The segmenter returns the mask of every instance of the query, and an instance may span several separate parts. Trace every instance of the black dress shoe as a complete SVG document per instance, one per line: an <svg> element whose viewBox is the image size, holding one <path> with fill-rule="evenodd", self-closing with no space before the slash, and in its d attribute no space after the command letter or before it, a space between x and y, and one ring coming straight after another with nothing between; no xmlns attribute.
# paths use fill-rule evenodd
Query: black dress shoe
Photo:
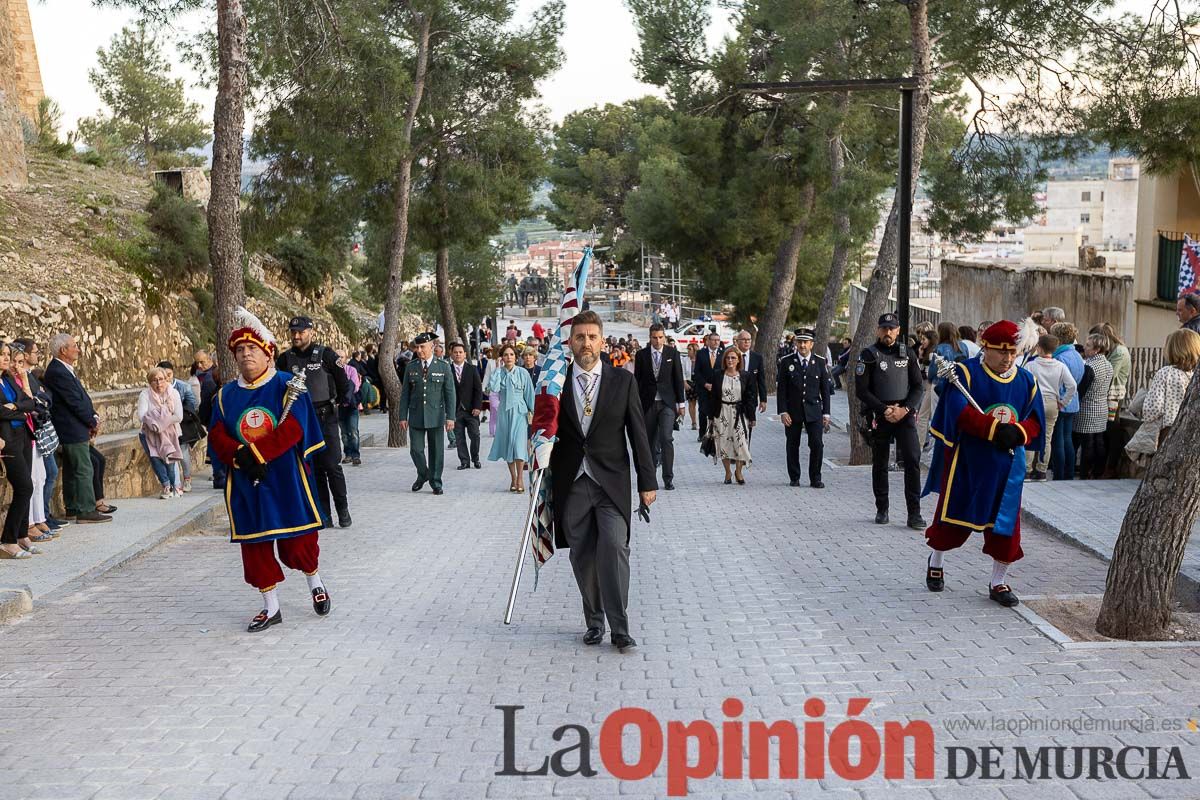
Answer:
<svg viewBox="0 0 1200 800"><path fill-rule="evenodd" d="M664 490L671 491L675 489L673 482L668 481L664 483Z"/></svg>
<svg viewBox="0 0 1200 800"><path fill-rule="evenodd" d="M724 480L724 484L727 485L731 485L732 483L732 479L730 478L725 478Z"/></svg>
<svg viewBox="0 0 1200 800"><path fill-rule="evenodd" d="M887 524L889 521L888 511L878 511L876 515L874 520L875 524Z"/></svg>
<svg viewBox="0 0 1200 800"><path fill-rule="evenodd" d="M268 616L266 608L257 614L248 626L247 631L252 633L262 631L274 625L281 624L282 620L281 611L277 611L273 616Z"/></svg>
<svg viewBox="0 0 1200 800"><path fill-rule="evenodd" d="M437 487L432 489L432 493L435 495L442 495L444 492L442 488L441 487Z"/></svg>
<svg viewBox="0 0 1200 800"><path fill-rule="evenodd" d="M789 486L794 487L798 487L800 486L800 482L798 479L794 479L789 481Z"/></svg>
<svg viewBox="0 0 1200 800"><path fill-rule="evenodd" d="M811 488L820 489L826 488L822 481L818 480L811 483Z"/></svg>
<svg viewBox="0 0 1200 800"><path fill-rule="evenodd" d="M923 530L929 526L926 521L919 513L914 515L909 515L907 521L907 527L916 530Z"/></svg>
<svg viewBox="0 0 1200 800"><path fill-rule="evenodd" d="M944 590L944 573L942 568L932 568L927 560L927 574L926 581L928 590L932 592L940 592Z"/></svg>
<svg viewBox="0 0 1200 800"><path fill-rule="evenodd" d="M1019 605L1019 599L1007 584L1000 584L989 588L989 595L990 599L1005 607L1013 607Z"/></svg>
<svg viewBox="0 0 1200 800"><path fill-rule="evenodd" d="M322 528L332 528L333 526L332 519L328 517L322 517L321 522Z"/></svg>
<svg viewBox="0 0 1200 800"><path fill-rule="evenodd" d="M312 590L313 606L317 615L322 616L328 615L331 610L331 599L324 587L317 587Z"/></svg>
<svg viewBox="0 0 1200 800"><path fill-rule="evenodd" d="M349 528L352 524L352 518L348 508L337 510L338 522L340 528Z"/></svg>
<svg viewBox="0 0 1200 800"><path fill-rule="evenodd" d="M467 470L471 468L470 464L466 463L462 464L460 464L457 468L458 471Z"/></svg>
<svg viewBox="0 0 1200 800"><path fill-rule="evenodd" d="M474 468L477 469L481 469L481 465L482 466L480 462L477 461L473 463Z"/></svg>
<svg viewBox="0 0 1200 800"><path fill-rule="evenodd" d="M613 635L612 640L612 644L617 647L620 652L624 652L629 649L635 648L637 645L636 641L631 637L626 635Z"/></svg>
<svg viewBox="0 0 1200 800"><path fill-rule="evenodd" d="M600 643L603 638L603 631L601 628L591 627L587 629L582 642L587 645L594 645Z"/></svg>
<svg viewBox="0 0 1200 800"><path fill-rule="evenodd" d="M426 481L423 479L417 479L413 484L411 488L412 492L419 492L423 487Z"/></svg>

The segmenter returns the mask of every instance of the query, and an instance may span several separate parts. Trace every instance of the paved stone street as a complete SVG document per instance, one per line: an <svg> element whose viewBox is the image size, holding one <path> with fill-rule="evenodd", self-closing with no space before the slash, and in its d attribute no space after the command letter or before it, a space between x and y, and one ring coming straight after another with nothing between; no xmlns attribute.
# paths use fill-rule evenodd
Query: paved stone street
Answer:
<svg viewBox="0 0 1200 800"><path fill-rule="evenodd" d="M923 589L925 549L920 535L897 525L874 526L867 468L826 467L824 491L787 487L781 425L770 419L756 431L747 487L723 486L721 468L701 459L690 430L678 433L677 492L661 493L650 525L634 522L630 619L641 647L623 656L608 644L584 647L578 599L565 552L547 564L536 592L528 569L512 627L500 624L527 497L509 494L502 464L459 473L449 453L445 497L409 493L413 471L406 451L371 448L349 473L355 526L322 534L322 569L335 604L331 617L317 618L296 572L281 587L285 624L253 637L243 631L259 599L242 581L238 550L219 534L182 537L49 603L0 631L0 798L293 798L665 797L667 760L646 780L617 782L604 767L597 745L602 721L622 705L646 707L661 720L722 722L725 697L744 701L743 721L805 721L805 699L824 699L827 736L845 719L849 698L871 698L861 717L879 732L886 721L927 720L936 735L936 777L896 781L839 779L827 766L824 780L692 780L690 794L721 797L976 798L1087 798L1198 797L1200 790L1191 780L1014 780L1013 746L1179 746L1190 774L1200 770L1200 733L1095 730L1123 719L1158 725L1196 717L1200 648L1103 648L1064 651L1017 614L987 601L988 563L977 542L947 557L947 591L937 596ZM1101 592L1105 563L1030 526L1025 533L1026 558L1009 574L1018 594ZM496 776L503 763L502 716L496 705L521 705L515 736L516 766L529 770L577 736L554 742L553 730L571 722L591 731L593 778ZM1006 747L1001 780L947 780L947 746ZM998 723L1036 725L1041 732L1015 734L991 728ZM827 449L831 458L846 455L846 437L835 432ZM638 736L628 733L624 758L636 761Z"/></svg>

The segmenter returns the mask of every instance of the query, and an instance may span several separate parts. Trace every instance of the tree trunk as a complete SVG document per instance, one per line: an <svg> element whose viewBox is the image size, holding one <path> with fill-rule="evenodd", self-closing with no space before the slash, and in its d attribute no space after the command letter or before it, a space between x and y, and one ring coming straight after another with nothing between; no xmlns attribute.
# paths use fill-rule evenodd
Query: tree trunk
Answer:
<svg viewBox="0 0 1200 800"><path fill-rule="evenodd" d="M1103 635L1123 639L1162 639L1170 622L1173 588L1192 529L1200 512L1200 481L1180 477L1200 474L1200 378L1193 377L1183 404L1169 434L1152 460L1147 473L1126 512L1107 575L1105 595L1095 629Z"/></svg>
<svg viewBox="0 0 1200 800"><path fill-rule="evenodd" d="M811 182L805 184L801 191L801 204L800 217L787 238L780 244L773 267L773 275L769 298L758 332L755 348L763 357L765 376L768 387L773 387L775 383L778 344L786 324L794 293L799 253L802 246L815 201L815 186Z"/></svg>
<svg viewBox="0 0 1200 800"><path fill-rule="evenodd" d="M431 19L428 13L417 13L414 19L418 28L416 39L417 59L412 92L406 112L402 136L403 155L397 170L393 195L393 228L389 248L389 268L384 310L385 326L381 347L379 371L389 398L389 447L401 447L407 445L407 434L400 429L400 409L401 379L395 368L395 357L398 346L398 320L400 312L400 296L403 280L403 269L408 233L413 155L412 146L412 135L425 84L428 69Z"/></svg>
<svg viewBox="0 0 1200 800"><path fill-rule="evenodd" d="M819 354L823 354L837 306L845 284L845 275L849 255L850 217L843 198L838 195L844 184L845 155L842 137L842 127L849 103L849 93L840 93L835 101L838 118L829 141L829 153L831 184L830 192L838 206L833 215L834 245L829 274L814 329L814 349Z"/></svg>
<svg viewBox="0 0 1200 800"><path fill-rule="evenodd" d="M217 0L218 70L218 89L215 102L210 196L207 215L216 325L216 355L222 374L227 381L237 375L236 365L228 348L223 346L234 329L236 308L245 303L245 290L240 215L241 171L243 146L244 100L247 89L246 20L240 0Z"/></svg>
<svg viewBox="0 0 1200 800"><path fill-rule="evenodd" d="M874 342L877 317L888 307L891 287L897 269L899 246L898 238L899 194L898 188L889 215L864 304L853 339L848 363L855 364L860 350ZM913 52L913 75L918 82L914 97L913 120L912 186L914 194L917 188L931 107L931 50L928 23L927 0L912 0L907 6L910 16L910 33ZM852 379L847 388L850 416L851 453L850 464L857 465L871 463L871 449L858 432L859 404Z"/></svg>
<svg viewBox="0 0 1200 800"><path fill-rule="evenodd" d="M460 334L453 302L450 277L449 250L448 246L441 246L436 253L436 269L435 273L436 287L443 328L447 338L446 345Z"/></svg>

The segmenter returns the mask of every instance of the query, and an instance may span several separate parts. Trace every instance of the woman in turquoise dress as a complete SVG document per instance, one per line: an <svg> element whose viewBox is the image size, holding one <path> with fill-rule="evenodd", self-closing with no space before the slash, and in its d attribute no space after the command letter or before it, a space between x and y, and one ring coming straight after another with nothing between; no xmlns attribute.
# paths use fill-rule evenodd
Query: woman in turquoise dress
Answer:
<svg viewBox="0 0 1200 800"><path fill-rule="evenodd" d="M493 371L486 388L486 392L499 394L498 423L493 444L488 457L489 461L504 461L508 464L510 475L510 492L524 493L523 476L524 463L528 457L528 427L534 406L534 385L527 370L517 365L517 352L511 344L504 344L500 351L500 363Z"/></svg>

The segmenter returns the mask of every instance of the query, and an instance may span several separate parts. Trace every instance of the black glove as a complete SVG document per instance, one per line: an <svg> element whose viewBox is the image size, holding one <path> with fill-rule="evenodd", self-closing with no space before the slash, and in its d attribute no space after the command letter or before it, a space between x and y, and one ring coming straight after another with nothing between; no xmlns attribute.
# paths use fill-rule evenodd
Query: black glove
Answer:
<svg viewBox="0 0 1200 800"><path fill-rule="evenodd" d="M235 452L234 460L239 469L249 478L254 481L260 481L266 476L267 468L267 464L261 464L254 455L248 446L241 446Z"/></svg>
<svg viewBox="0 0 1200 800"><path fill-rule="evenodd" d="M994 434L992 442L998 449L1006 451L1024 445L1025 441L1025 436L1023 431L1018 425L1010 423L1003 423L998 425Z"/></svg>
<svg viewBox="0 0 1200 800"><path fill-rule="evenodd" d="M649 508L644 502L640 503L636 513L647 525L650 521Z"/></svg>

